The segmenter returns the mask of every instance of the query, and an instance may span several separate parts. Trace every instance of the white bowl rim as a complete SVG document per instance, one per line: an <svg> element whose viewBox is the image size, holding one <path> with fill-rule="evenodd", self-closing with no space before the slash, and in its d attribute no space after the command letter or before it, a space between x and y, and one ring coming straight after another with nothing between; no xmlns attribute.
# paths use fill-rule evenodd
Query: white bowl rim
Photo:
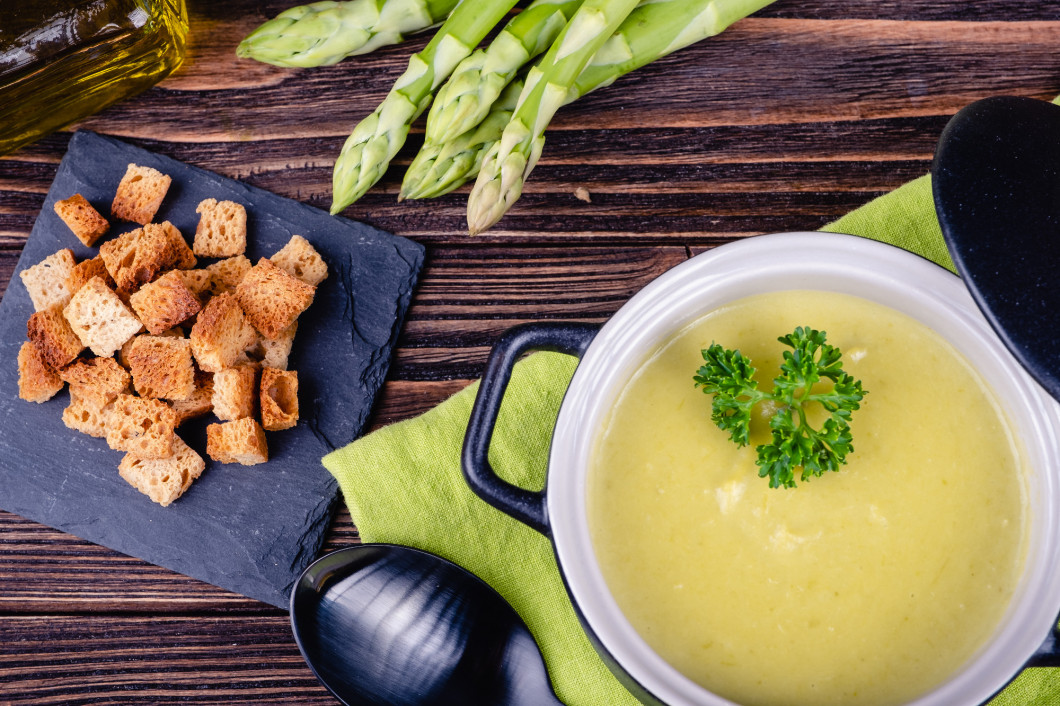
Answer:
<svg viewBox="0 0 1060 706"><path fill-rule="evenodd" d="M910 251L861 237L821 232L795 232L749 237L713 249L684 262L661 275L634 296L602 327L579 364L560 410L550 450L547 507L553 543L570 594L589 630L626 674L657 699L671 706L720 706L731 703L691 681L655 654L629 623L610 594L594 557L584 505L588 458L607 400L662 339L651 340L662 329L672 334L722 304L759 292L804 289L844 292L864 297L866 287L901 299L901 305L883 302L918 319L953 330L939 331L983 373L1002 402L1035 467L1029 495L1031 530L1024 575L1003 622L989 642L949 681L910 703L923 706L984 702L1016 676L1054 627L1060 608L1060 441L1060 407L1023 369L998 338L957 276ZM989 375L983 372L983 361L989 361Z"/></svg>

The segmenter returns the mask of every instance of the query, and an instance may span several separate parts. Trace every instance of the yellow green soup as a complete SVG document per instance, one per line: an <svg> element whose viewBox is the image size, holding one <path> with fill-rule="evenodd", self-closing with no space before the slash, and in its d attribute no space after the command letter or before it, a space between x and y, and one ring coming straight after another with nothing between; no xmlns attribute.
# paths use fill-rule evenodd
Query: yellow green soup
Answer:
<svg viewBox="0 0 1060 706"><path fill-rule="evenodd" d="M918 696L943 682L980 647L998 624L1022 571L1027 525L1022 468L1016 444L993 395L970 365L939 336L910 318L872 302L833 293L799 291L766 294L740 300L693 323L653 354L626 385L598 440L589 474L588 511L593 544L606 580L625 615L650 646L690 679L735 702L758 705L895 704ZM702 363L701 350L715 342L751 357L761 389L770 389L785 347L775 339L801 325L822 329L843 352L844 369L863 382L868 394L851 421L855 449L842 469L787 489L771 489L757 474L754 446L770 440L764 420L752 421L752 446L738 449L710 420L711 398L693 386L692 376Z"/></svg>

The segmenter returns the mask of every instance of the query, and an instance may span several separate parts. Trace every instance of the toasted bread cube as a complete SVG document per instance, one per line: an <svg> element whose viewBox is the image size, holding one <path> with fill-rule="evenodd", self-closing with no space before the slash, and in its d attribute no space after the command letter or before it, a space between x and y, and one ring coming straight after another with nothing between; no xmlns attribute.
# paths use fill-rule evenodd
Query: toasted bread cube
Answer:
<svg viewBox="0 0 1060 706"><path fill-rule="evenodd" d="M59 371L60 378L70 384L70 393L101 408L116 399L117 395L128 391L131 376L112 358L94 358L78 360Z"/></svg>
<svg viewBox="0 0 1060 706"><path fill-rule="evenodd" d="M189 270L199 263L184 237L177 227L168 221L163 221L159 223L149 223L144 226L144 230L152 230L156 228L166 237L175 254L172 265L179 270Z"/></svg>
<svg viewBox="0 0 1060 706"><path fill-rule="evenodd" d="M289 274L315 287L321 283L328 275L328 267L316 250L306 239L299 235L294 235L284 247L270 258L272 262Z"/></svg>
<svg viewBox="0 0 1060 706"><path fill-rule="evenodd" d="M141 330L142 324L117 295L98 277L94 277L78 290L63 312L73 331L83 344L91 349L97 357L111 357L130 338Z"/></svg>
<svg viewBox="0 0 1060 706"><path fill-rule="evenodd" d="M271 368L264 368L261 375L260 394L261 415L263 427L269 431L278 431L295 426L299 416L297 371L288 371Z"/></svg>
<svg viewBox="0 0 1060 706"><path fill-rule="evenodd" d="M246 211L243 205L230 201L219 201L211 198L203 201L197 206L196 211L200 216L193 243L193 252L200 256L224 258L244 253L246 248Z"/></svg>
<svg viewBox="0 0 1060 706"><path fill-rule="evenodd" d="M173 455L173 444L176 415L170 407L160 400L142 398L127 394L120 394L113 403L113 408L107 420L106 440L110 448L132 454L138 458L149 459L167 458Z"/></svg>
<svg viewBox="0 0 1060 706"><path fill-rule="evenodd" d="M232 293L224 293L213 298L200 313L192 329L189 337L195 359L202 370L215 373L233 366L244 351L256 341L256 333L249 323Z"/></svg>
<svg viewBox="0 0 1060 706"><path fill-rule="evenodd" d="M207 425L207 454L213 459L222 463L238 463L244 465L253 465L268 462L268 453L264 431L259 423L253 418L243 418L238 420L217 424Z"/></svg>
<svg viewBox="0 0 1060 706"><path fill-rule="evenodd" d="M27 322L27 336L37 349L43 362L53 370L57 370L73 361L85 347L81 340L72 328L59 307L33 313Z"/></svg>
<svg viewBox="0 0 1060 706"><path fill-rule="evenodd" d="M230 291L234 291L252 267L251 262L243 255L238 255L208 265L206 269L211 275L210 291L215 295Z"/></svg>
<svg viewBox="0 0 1060 706"><path fill-rule="evenodd" d="M171 178L153 168L129 164L126 172L119 184L111 208L112 215L120 219L145 225L151 222L165 197L171 183Z"/></svg>
<svg viewBox="0 0 1060 706"><path fill-rule="evenodd" d="M248 359L260 362L264 366L284 370L288 369L288 361L298 326L297 321L286 329L275 339L271 340L264 337L259 334L257 342L247 350Z"/></svg>
<svg viewBox="0 0 1060 706"><path fill-rule="evenodd" d="M72 296L93 277L100 277L108 287L114 288L114 283L101 256L97 256L75 264L67 280L67 286Z"/></svg>
<svg viewBox="0 0 1060 706"><path fill-rule="evenodd" d="M62 415L63 424L73 430L98 438L105 438L110 414L114 407L113 402L101 406L95 402L81 398L71 390L70 402Z"/></svg>
<svg viewBox="0 0 1060 706"><path fill-rule="evenodd" d="M312 302L316 288L287 273L265 258L261 259L246 275L236 290L235 296L251 324L268 339L276 340Z"/></svg>
<svg viewBox="0 0 1060 706"><path fill-rule="evenodd" d="M66 199L54 202L53 208L55 212L85 246L92 247L98 239L104 235L109 228L109 223L81 194L77 193Z"/></svg>
<svg viewBox="0 0 1060 706"><path fill-rule="evenodd" d="M33 343L27 341L22 344L17 357L19 376L18 380L19 394L20 398L29 402L42 403L51 398L62 389L64 383L55 370L48 366L44 361L38 349Z"/></svg>
<svg viewBox="0 0 1060 706"><path fill-rule="evenodd" d="M130 231L100 246L100 254L118 290L127 294L131 294L144 284L153 280L161 272L173 266L179 258L179 253L162 227L151 223L151 226Z"/></svg>
<svg viewBox="0 0 1060 706"><path fill-rule="evenodd" d="M193 364L190 342L184 338L143 335L134 339L128 352L128 359L134 387L137 393L146 398L161 398L175 400L184 400L191 396L195 388L195 370Z"/></svg>
<svg viewBox="0 0 1060 706"><path fill-rule="evenodd" d="M246 417L254 416L258 400L258 383L259 367L255 364L243 364L214 373L212 402L214 414L222 421L232 421Z"/></svg>
<svg viewBox="0 0 1060 706"><path fill-rule="evenodd" d="M169 271L154 281L144 285L130 297L130 304L148 331L157 335L189 319L200 311L201 305L198 299L187 287L177 271Z"/></svg>
<svg viewBox="0 0 1060 706"><path fill-rule="evenodd" d="M181 278L185 286L201 303L205 303L209 297L212 278L211 274L208 269L201 269L176 270L177 275Z"/></svg>
<svg viewBox="0 0 1060 706"><path fill-rule="evenodd" d="M66 306L74 292L69 289L67 282L76 262L73 252L69 249L62 249L20 272L20 277L31 298L35 311L43 311L54 306Z"/></svg>
<svg viewBox="0 0 1060 706"><path fill-rule="evenodd" d="M179 436L173 435L173 453L170 457L162 459L144 459L128 453L118 466L120 476L131 485L157 503L165 507L181 496L202 473L205 468L205 463L201 456L190 447Z"/></svg>
<svg viewBox="0 0 1060 706"><path fill-rule="evenodd" d="M176 423L178 427L189 419L200 417L210 413L213 409L212 397L213 393L213 374L202 371L196 369L195 380L195 388L191 395L186 400L173 400L168 403L177 415Z"/></svg>
<svg viewBox="0 0 1060 706"><path fill-rule="evenodd" d="M118 362L124 369L129 370L131 367L129 359L129 352L136 337L134 336L127 341L119 350L117 357ZM179 327L175 327L162 332L158 336L162 337L185 338L185 333L183 329Z"/></svg>

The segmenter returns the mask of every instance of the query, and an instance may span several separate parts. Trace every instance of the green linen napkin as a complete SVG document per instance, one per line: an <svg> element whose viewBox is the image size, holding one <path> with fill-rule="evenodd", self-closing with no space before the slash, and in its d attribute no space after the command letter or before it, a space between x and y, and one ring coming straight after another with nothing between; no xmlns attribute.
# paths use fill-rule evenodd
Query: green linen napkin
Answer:
<svg viewBox="0 0 1060 706"><path fill-rule="evenodd" d="M404 544L438 554L472 571L497 589L525 620L543 652L557 696L568 706L637 705L600 661L581 629L562 585L549 540L483 502L466 487L460 467L461 444L477 386L477 382L422 416L388 426L324 457L323 464L337 479L363 541ZM516 365L499 416L490 451L491 464L505 480L534 491L544 487L549 441L559 407L577 361L559 353L536 353ZM822 229L867 237L904 247L953 270L935 215L929 176L923 176L871 202ZM1060 669L1029 669L992 702L992 706L1050 706L1060 701Z"/></svg>

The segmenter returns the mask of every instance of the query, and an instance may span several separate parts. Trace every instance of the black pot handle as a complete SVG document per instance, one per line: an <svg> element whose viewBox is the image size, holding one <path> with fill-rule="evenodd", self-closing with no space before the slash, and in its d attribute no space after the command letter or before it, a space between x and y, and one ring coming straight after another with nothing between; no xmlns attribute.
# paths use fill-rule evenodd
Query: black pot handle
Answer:
<svg viewBox="0 0 1060 706"><path fill-rule="evenodd" d="M1056 621L1054 621L1052 629L1036 652L1031 657L1024 667L1060 667L1060 627L1057 626L1060 621L1060 616Z"/></svg>
<svg viewBox="0 0 1060 706"><path fill-rule="evenodd" d="M505 332L493 347L471 413L464 441L461 460L464 476L471 489L486 502L543 534L548 534L548 522L545 500L545 491L535 492L518 487L501 479L492 468L488 459L489 446L505 390L510 379L513 366L523 353L532 350L554 351L581 357L599 330L599 325L570 322L544 322L518 325Z"/></svg>

